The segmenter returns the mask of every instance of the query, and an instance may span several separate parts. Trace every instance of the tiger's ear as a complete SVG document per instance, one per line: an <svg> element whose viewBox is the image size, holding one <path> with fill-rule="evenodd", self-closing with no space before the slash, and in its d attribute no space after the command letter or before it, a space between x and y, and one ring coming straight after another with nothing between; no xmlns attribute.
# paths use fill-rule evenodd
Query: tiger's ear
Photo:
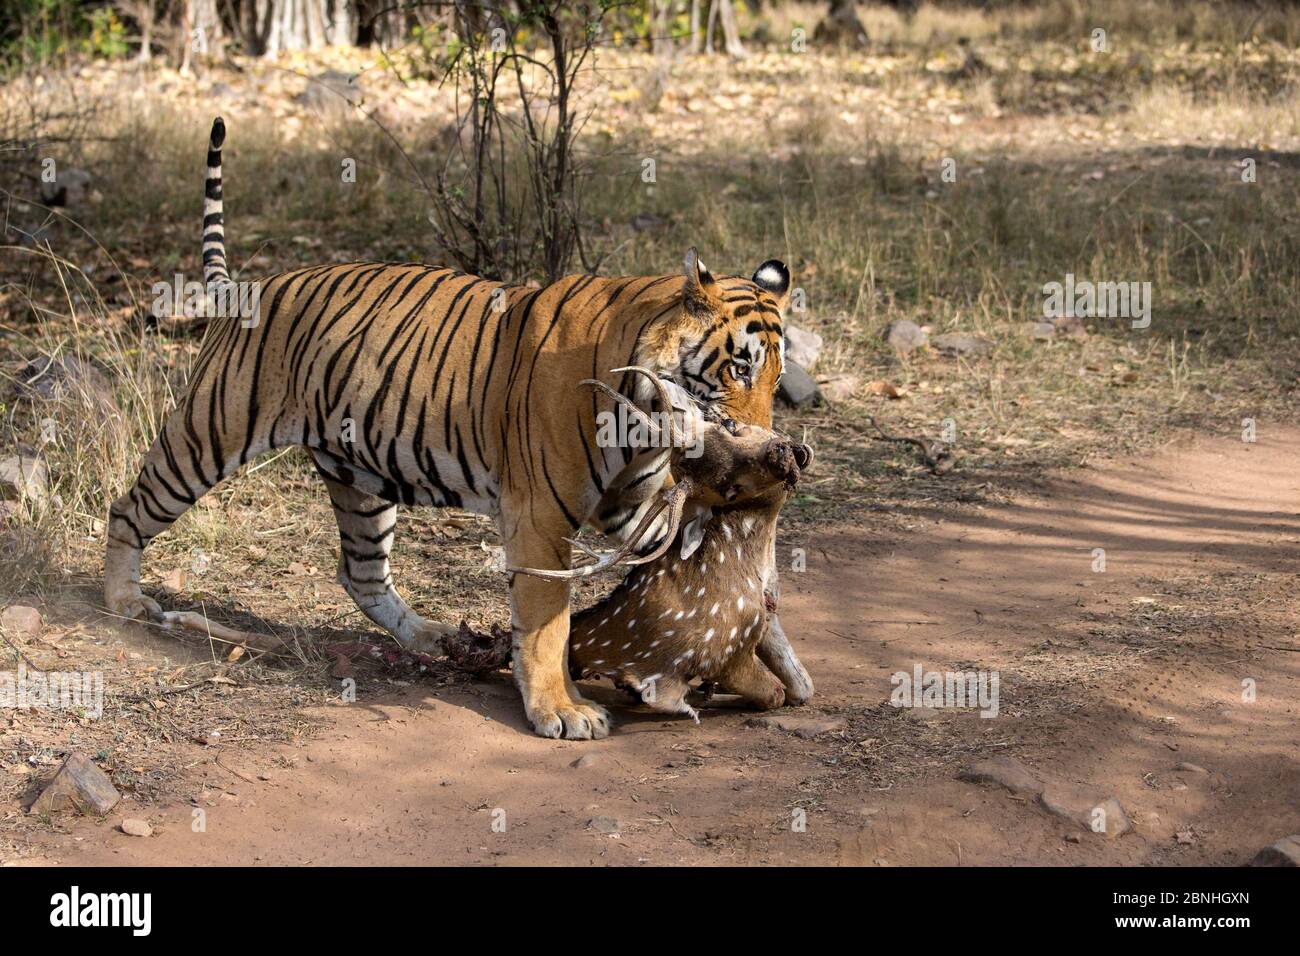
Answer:
<svg viewBox="0 0 1300 956"><path fill-rule="evenodd" d="M690 247L686 253L684 263L685 284L684 289L684 304L687 311L693 315L708 315L713 313L720 304L721 298L720 288L712 275L699 257L695 247Z"/></svg>
<svg viewBox="0 0 1300 956"><path fill-rule="evenodd" d="M790 297L790 272L784 263L775 259L769 259L761 264L753 274L752 281L776 298L778 307L783 313L789 303Z"/></svg>

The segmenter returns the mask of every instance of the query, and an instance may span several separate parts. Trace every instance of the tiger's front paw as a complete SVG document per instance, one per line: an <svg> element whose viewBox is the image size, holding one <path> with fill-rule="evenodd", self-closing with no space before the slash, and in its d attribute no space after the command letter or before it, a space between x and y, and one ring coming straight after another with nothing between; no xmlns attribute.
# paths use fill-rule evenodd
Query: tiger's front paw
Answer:
<svg viewBox="0 0 1300 956"><path fill-rule="evenodd" d="M161 607L156 601L142 594L137 594L118 599L109 599L109 609L112 613L129 620L151 621L157 623L163 622L164 616Z"/></svg>
<svg viewBox="0 0 1300 956"><path fill-rule="evenodd" d="M528 718L537 734L544 737L577 740L600 739L607 737L610 731L611 723L607 709L579 697L577 700L563 700L556 706L539 706L526 708Z"/></svg>

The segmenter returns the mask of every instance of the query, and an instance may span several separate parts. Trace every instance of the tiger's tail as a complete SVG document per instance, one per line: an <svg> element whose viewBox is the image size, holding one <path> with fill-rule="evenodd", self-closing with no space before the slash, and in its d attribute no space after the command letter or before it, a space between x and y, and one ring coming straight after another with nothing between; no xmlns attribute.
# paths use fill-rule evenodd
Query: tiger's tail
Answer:
<svg viewBox="0 0 1300 956"><path fill-rule="evenodd" d="M225 126L221 117L216 117L211 129L207 159L207 175L205 186L202 250L205 285L215 282L227 282L231 279L227 268L224 232L221 150L225 137Z"/></svg>

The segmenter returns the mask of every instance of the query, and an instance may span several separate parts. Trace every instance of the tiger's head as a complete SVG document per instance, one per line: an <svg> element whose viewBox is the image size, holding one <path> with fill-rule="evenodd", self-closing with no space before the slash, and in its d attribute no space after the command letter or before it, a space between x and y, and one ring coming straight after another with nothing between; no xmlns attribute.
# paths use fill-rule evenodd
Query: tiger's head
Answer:
<svg viewBox="0 0 1300 956"><path fill-rule="evenodd" d="M773 401L784 366L783 312L790 297L790 274L784 263L774 259L761 264L750 279L735 277L713 277L692 247L685 256L681 310L660 327L659 362L666 375L693 395L711 416L770 428Z"/></svg>

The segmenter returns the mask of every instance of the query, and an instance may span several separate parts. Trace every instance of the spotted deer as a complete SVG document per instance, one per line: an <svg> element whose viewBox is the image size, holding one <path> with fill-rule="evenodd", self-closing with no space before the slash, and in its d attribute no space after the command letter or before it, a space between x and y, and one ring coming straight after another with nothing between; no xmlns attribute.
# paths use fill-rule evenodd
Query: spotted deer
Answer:
<svg viewBox="0 0 1300 956"><path fill-rule="evenodd" d="M686 698L697 678L765 710L810 697L813 686L775 622L776 581L775 542L777 516L812 457L812 449L765 428L725 420L715 423L687 415L687 428L695 433L690 443L669 437L681 445L672 455L673 486L646 518L668 509L670 517L666 539L648 556L631 558L640 528L621 549L603 555L578 544L595 562L565 571L518 570L554 577L580 577L624 562L635 566L612 594L571 618L569 664L573 676L605 676L636 695L654 710L700 718ZM663 405L683 410L662 381L654 380ZM603 386L597 386L631 407L624 397ZM681 447L696 449L694 455L682 454Z"/></svg>

